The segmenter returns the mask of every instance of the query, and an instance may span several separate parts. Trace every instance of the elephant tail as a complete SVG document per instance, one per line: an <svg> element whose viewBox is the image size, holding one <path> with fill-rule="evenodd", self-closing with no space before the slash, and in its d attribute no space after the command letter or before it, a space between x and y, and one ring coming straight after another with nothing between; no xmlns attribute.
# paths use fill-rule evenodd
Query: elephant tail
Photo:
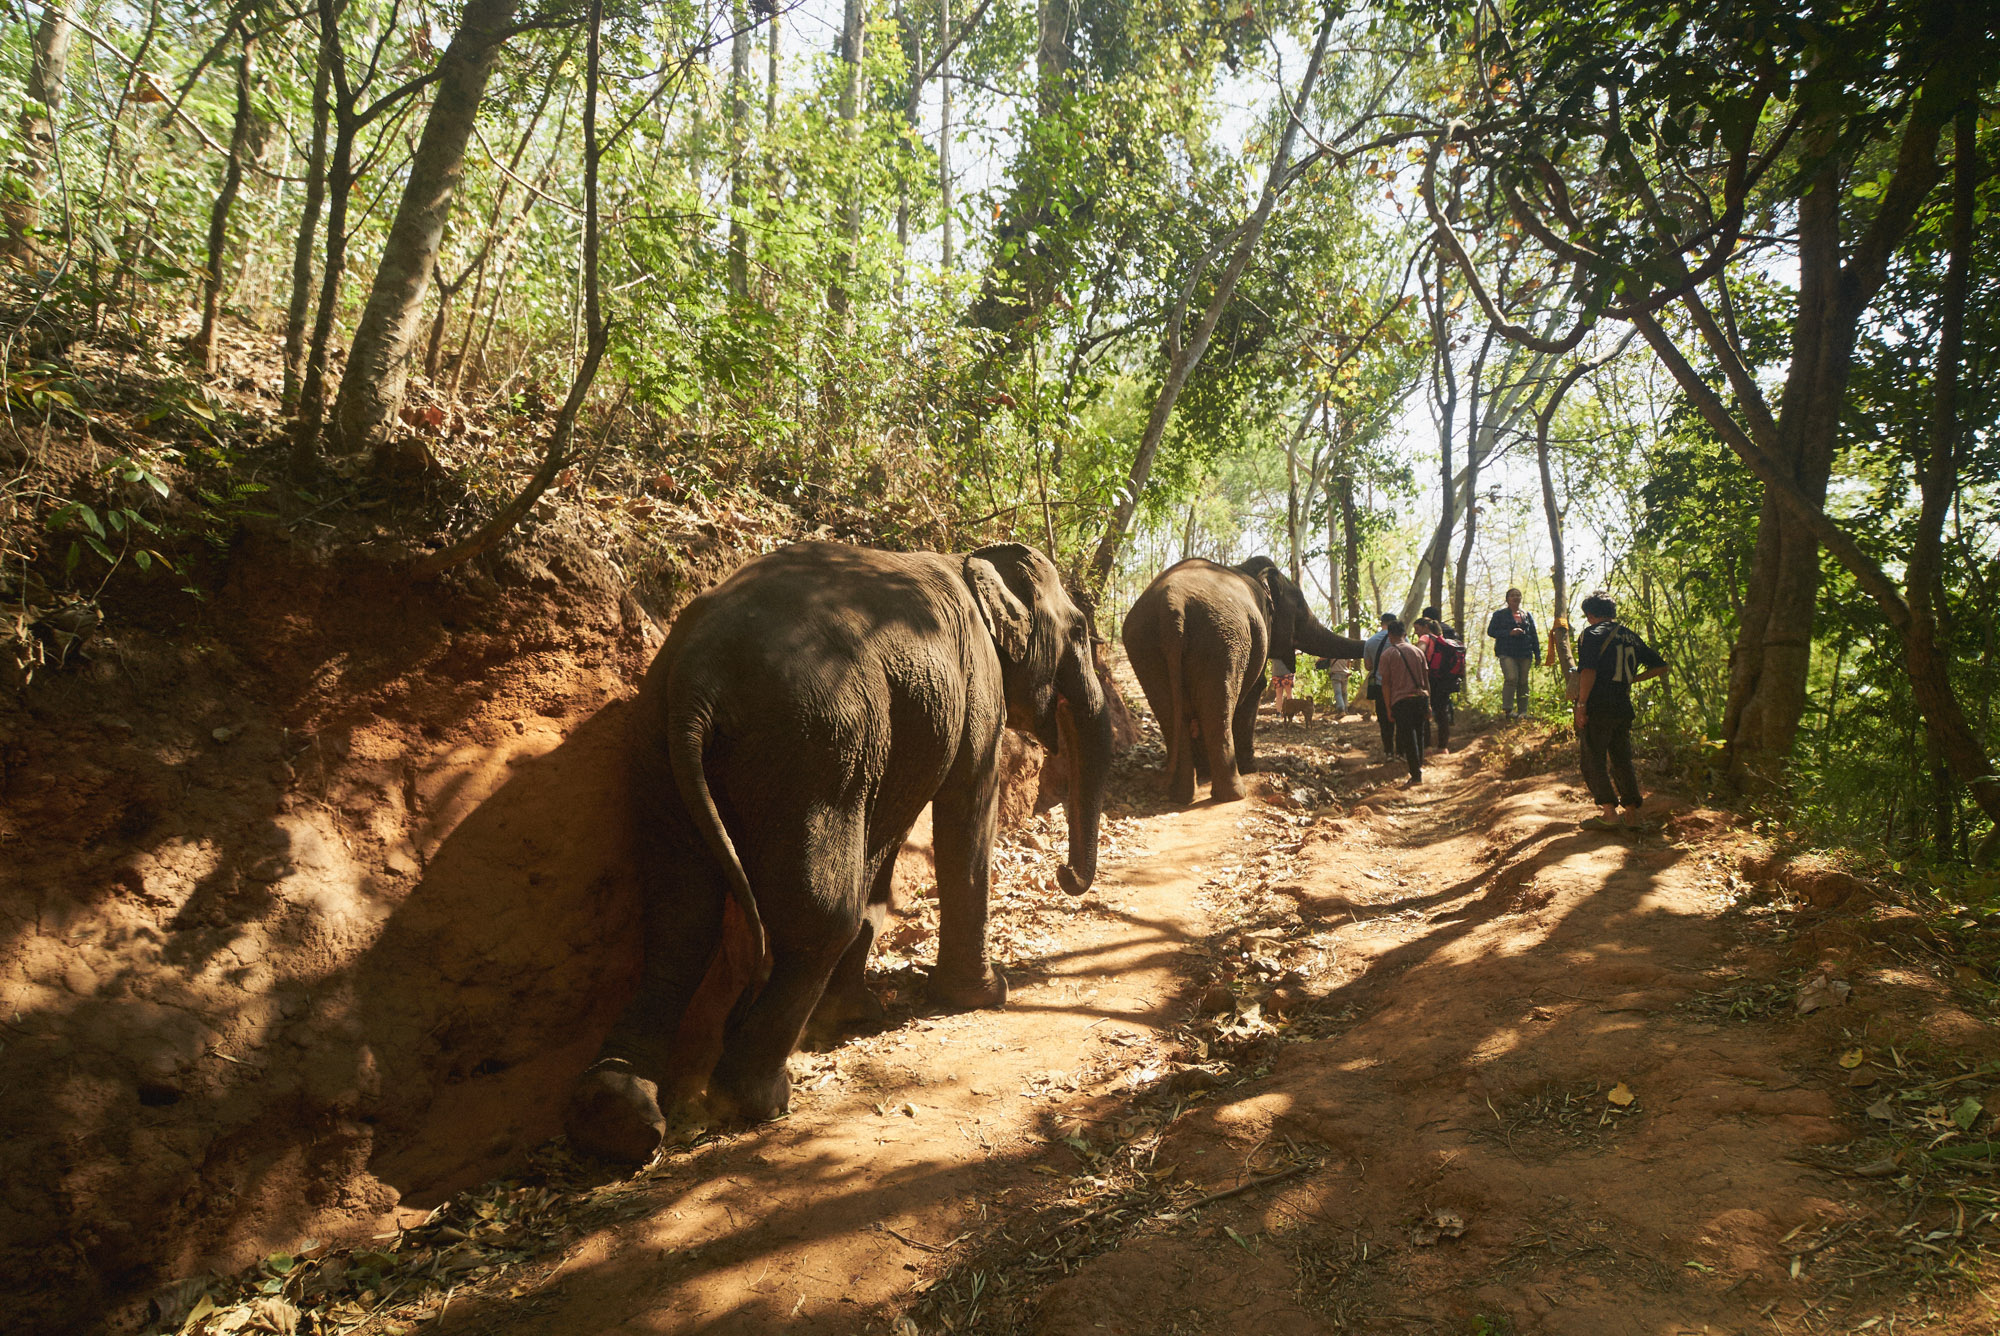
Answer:
<svg viewBox="0 0 2000 1336"><path fill-rule="evenodd" d="M759 989L768 977L769 966L766 960L766 936L756 900L733 842L721 819L705 775L704 755L710 724L705 713L677 728L669 749L671 768L683 803L726 876L730 891L748 928L756 974L752 987Z"/></svg>

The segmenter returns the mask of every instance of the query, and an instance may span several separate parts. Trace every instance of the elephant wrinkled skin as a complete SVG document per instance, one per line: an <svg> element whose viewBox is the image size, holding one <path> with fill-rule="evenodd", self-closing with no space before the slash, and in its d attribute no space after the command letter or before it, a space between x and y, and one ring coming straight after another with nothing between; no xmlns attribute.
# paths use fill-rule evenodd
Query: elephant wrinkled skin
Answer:
<svg viewBox="0 0 2000 1336"><path fill-rule="evenodd" d="M1068 798L1069 858L1058 879L1074 895L1091 885L1112 740L1105 700L1092 664L1091 631L1047 558L1030 547L1003 544L966 555L887 552L830 543L801 543L752 562L686 608L650 669L636 705L632 796L647 928L641 988L572 1094L567 1123L574 1146L609 1158L643 1162L657 1146L666 1124L657 1100L677 1025L719 945L726 898L735 898L769 973L743 990L725 1024L722 1054L709 1080L710 1107L722 1117L774 1118L788 1108L786 1061L810 1019L819 1028L882 1013L863 981L866 957L886 917L896 854L924 805L932 803L941 931L933 995L950 1006L1000 1006L1006 980L988 961L985 932L1001 728L1010 724L1058 751L1067 734L1077 754Z"/></svg>
<svg viewBox="0 0 2000 1336"><path fill-rule="evenodd" d="M1269 558L1259 556L1232 568L1198 558L1182 561L1159 575L1137 599L1125 619L1122 633L1127 655L1164 736L1167 750L1166 783L1172 802L1191 803L1197 779L1212 779L1211 797L1225 802L1245 796L1240 774L1255 773L1254 723L1269 658L1292 667L1299 651L1320 657L1352 658L1362 654L1363 642L1333 633L1312 616L1302 592Z"/></svg>

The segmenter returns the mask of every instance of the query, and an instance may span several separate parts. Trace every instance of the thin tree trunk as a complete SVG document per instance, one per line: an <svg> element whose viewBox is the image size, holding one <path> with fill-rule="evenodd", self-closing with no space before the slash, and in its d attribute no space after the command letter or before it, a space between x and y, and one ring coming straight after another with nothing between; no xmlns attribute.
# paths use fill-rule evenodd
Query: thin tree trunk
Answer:
<svg viewBox="0 0 2000 1336"><path fill-rule="evenodd" d="M1188 342L1174 348L1170 322L1169 344L1172 352L1167 375L1152 410L1128 476L1104 536L1092 558L1086 577L1091 593L1099 596L1107 586L1119 551L1148 482L1153 463L1175 403L1188 378L1205 353L1216 326L1254 252L1284 185L1292 164L1292 148L1317 82L1337 11L1330 7L1325 13L1305 74L1291 106L1255 210L1238 230L1233 251L1217 282L1209 304Z"/></svg>
<svg viewBox="0 0 2000 1336"><path fill-rule="evenodd" d="M222 185L211 211L207 240L207 265L203 283L202 322L194 343L206 372L213 375L218 365L215 337L222 286L229 219L241 185L253 117L251 87L255 41L246 31L243 38L235 85L234 118Z"/></svg>
<svg viewBox="0 0 2000 1336"><path fill-rule="evenodd" d="M1438 254L1438 286L1432 317L1437 382L1442 388L1438 396L1440 409L1439 439L1441 491L1442 497L1439 523L1431 549L1429 601L1432 607L1442 605L1444 566L1453 529L1456 482L1453 465L1454 420L1457 398L1457 386L1451 354L1445 280L1446 257L1441 248Z"/></svg>
<svg viewBox="0 0 2000 1336"><path fill-rule="evenodd" d="M780 101L781 83L781 47L780 34L782 10L774 9L768 21L766 102L765 109L765 128L767 132L775 128Z"/></svg>
<svg viewBox="0 0 2000 1336"><path fill-rule="evenodd" d="M47 173L56 151L56 120L64 95L67 58L74 30L66 8L58 3L46 8L34 34L28 79L19 113L19 126L26 163L20 194L10 194L0 212L6 229L5 252L23 268L34 268L37 251L35 235L41 225L41 201L47 189Z"/></svg>
<svg viewBox="0 0 2000 1336"><path fill-rule="evenodd" d="M840 55L845 67L838 105L843 139L849 150L840 223L844 245L836 258L836 277L828 289L828 305L844 332L851 303L850 287L858 250L860 223L860 198L858 148L861 109L864 50L866 34L866 0L845 0Z"/></svg>
<svg viewBox="0 0 2000 1336"><path fill-rule="evenodd" d="M941 216L941 248L942 268L948 273L954 266L953 212L954 208L951 157L953 106L952 81L949 65L951 0L939 0L938 39L941 54L938 73L940 85L940 125L938 149L938 166Z"/></svg>
<svg viewBox="0 0 2000 1336"><path fill-rule="evenodd" d="M294 246L291 291L286 314L282 403L287 412L297 409L306 354L305 333L311 303L316 235L325 194L330 110L330 69L323 42L317 55L312 100L313 127L300 222Z"/></svg>
<svg viewBox="0 0 2000 1336"><path fill-rule="evenodd" d="M1452 625L1465 626L1465 600L1468 565L1474 548L1478 518L1481 508L1476 498L1479 461L1476 455L1468 459L1468 491L1473 497L1465 510L1463 536L1452 586Z"/></svg>
<svg viewBox="0 0 2000 1336"><path fill-rule="evenodd" d="M493 67L514 21L517 0L468 0L458 29L442 57L435 93L349 354L336 407L335 436L340 449L349 452L382 445L390 436L405 393L422 311L448 217L463 175L466 150Z"/></svg>
<svg viewBox="0 0 2000 1336"><path fill-rule="evenodd" d="M1360 545L1358 516L1354 498L1351 450L1346 466L1339 470L1339 503L1343 558L1344 596L1347 605L1350 638L1361 638L1362 618L1360 599Z"/></svg>
<svg viewBox="0 0 2000 1336"><path fill-rule="evenodd" d="M2000 832L2000 776L1996 776L1979 736L1973 732L1949 677L1949 655L1939 644L1938 612L1942 602L1943 526L1957 491L1962 441L1957 402L1963 351L1964 316L1971 279L1976 217L1976 188L1980 172L1977 138L1977 105L1962 106L1956 119L1952 204L1947 270L1940 300L1940 324L1932 406L1919 475L1922 500L1908 571L1909 624L1906 633L1906 659L1915 699L1925 719L1928 749L1965 783L1979 806ZM1947 818L1940 816L1939 847L1948 852L1951 841ZM1996 837L1989 836L1979 849L1982 860L1994 849Z"/></svg>
<svg viewBox="0 0 2000 1336"><path fill-rule="evenodd" d="M753 35L746 0L732 0L732 14L731 71L729 89L730 205L728 283L731 299L738 302L747 301L749 286L750 238L747 222L750 192L748 155L750 110L749 71Z"/></svg>
<svg viewBox="0 0 2000 1336"><path fill-rule="evenodd" d="M335 134L327 169L327 231L320 287L300 395L298 421L289 462L295 473L304 473L317 459L325 421L327 365L347 242L347 214L355 175L352 164L353 146L362 124L355 112L356 94L348 85L338 25L343 0L318 0L321 65L330 71L333 87L331 114Z"/></svg>
<svg viewBox="0 0 2000 1336"><path fill-rule="evenodd" d="M577 419L592 386L608 340L600 305L598 268L599 262L598 171L601 152L597 131L596 109L599 91L602 0L589 0L586 77L583 113L585 218L583 228L581 274L586 344L566 398L553 423L540 466L519 495L466 538L414 564L413 578L429 579L491 549L524 518L570 460L570 448Z"/></svg>

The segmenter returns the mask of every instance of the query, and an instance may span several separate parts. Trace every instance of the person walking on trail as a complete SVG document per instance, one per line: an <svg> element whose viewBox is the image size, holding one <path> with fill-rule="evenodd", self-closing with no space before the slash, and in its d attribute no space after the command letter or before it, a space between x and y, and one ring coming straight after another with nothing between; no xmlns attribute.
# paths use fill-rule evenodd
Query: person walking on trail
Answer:
<svg viewBox="0 0 2000 1336"><path fill-rule="evenodd" d="M1375 704L1375 713L1384 757L1396 755L1393 738L1393 724L1389 710L1382 697L1381 684L1377 671L1379 659L1388 642L1387 625L1397 619L1385 612L1380 614L1380 623L1383 628L1364 642L1363 666L1366 672L1366 698Z"/></svg>
<svg viewBox="0 0 2000 1336"><path fill-rule="evenodd" d="M1393 720L1395 749L1408 762L1410 773L1407 786L1416 786L1422 783L1422 760L1428 741L1430 710L1428 673L1421 650L1406 640L1404 622L1392 616L1384 622L1388 640L1379 657L1378 668L1387 713Z"/></svg>
<svg viewBox="0 0 2000 1336"><path fill-rule="evenodd" d="M1516 587L1506 590L1506 606L1493 612L1489 620L1486 634L1495 641L1495 652L1502 674L1502 715L1509 720L1521 718L1527 713L1529 675L1534 662L1540 655L1539 637L1533 616L1522 607L1522 591Z"/></svg>
<svg viewBox="0 0 2000 1336"><path fill-rule="evenodd" d="M1315 663L1326 672L1335 698L1335 718L1341 718L1346 714L1348 706L1347 690L1349 677L1352 670L1352 661L1345 659L1319 659Z"/></svg>
<svg viewBox="0 0 2000 1336"><path fill-rule="evenodd" d="M1616 621L1616 603L1601 590L1582 600L1581 609L1589 624L1577 641L1579 673L1574 725L1579 739L1583 777L1600 811L1580 824L1591 830L1640 829L1641 796L1631 758L1632 685L1665 675L1667 662L1633 631Z"/></svg>
<svg viewBox="0 0 2000 1336"><path fill-rule="evenodd" d="M1296 679L1294 668L1279 660L1272 660L1272 683L1274 691L1274 700L1281 718L1284 714L1284 706L1293 694Z"/></svg>
<svg viewBox="0 0 2000 1336"><path fill-rule="evenodd" d="M1435 726L1437 750L1441 754L1449 754L1450 731L1455 718L1455 694L1462 688L1466 662L1464 648L1435 617L1419 622L1420 638L1429 678L1431 717Z"/></svg>

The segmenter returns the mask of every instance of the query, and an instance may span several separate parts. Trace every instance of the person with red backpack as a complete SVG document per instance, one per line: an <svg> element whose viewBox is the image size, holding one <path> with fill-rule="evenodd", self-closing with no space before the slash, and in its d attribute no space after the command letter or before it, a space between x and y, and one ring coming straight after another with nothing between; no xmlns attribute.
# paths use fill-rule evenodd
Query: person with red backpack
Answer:
<svg viewBox="0 0 2000 1336"><path fill-rule="evenodd" d="M1450 729L1455 719L1454 695L1462 689L1467 660L1464 647L1439 620L1427 617L1418 622L1419 638L1429 675L1429 695L1431 712L1436 731L1437 751L1441 754L1449 754Z"/></svg>
<svg viewBox="0 0 2000 1336"><path fill-rule="evenodd" d="M1413 787L1422 784L1422 758L1428 744L1429 702L1429 682L1422 651L1405 640L1405 625L1401 619L1391 616L1384 619L1385 642L1376 664L1385 708L1392 720L1396 750L1407 762L1410 772L1406 785Z"/></svg>

